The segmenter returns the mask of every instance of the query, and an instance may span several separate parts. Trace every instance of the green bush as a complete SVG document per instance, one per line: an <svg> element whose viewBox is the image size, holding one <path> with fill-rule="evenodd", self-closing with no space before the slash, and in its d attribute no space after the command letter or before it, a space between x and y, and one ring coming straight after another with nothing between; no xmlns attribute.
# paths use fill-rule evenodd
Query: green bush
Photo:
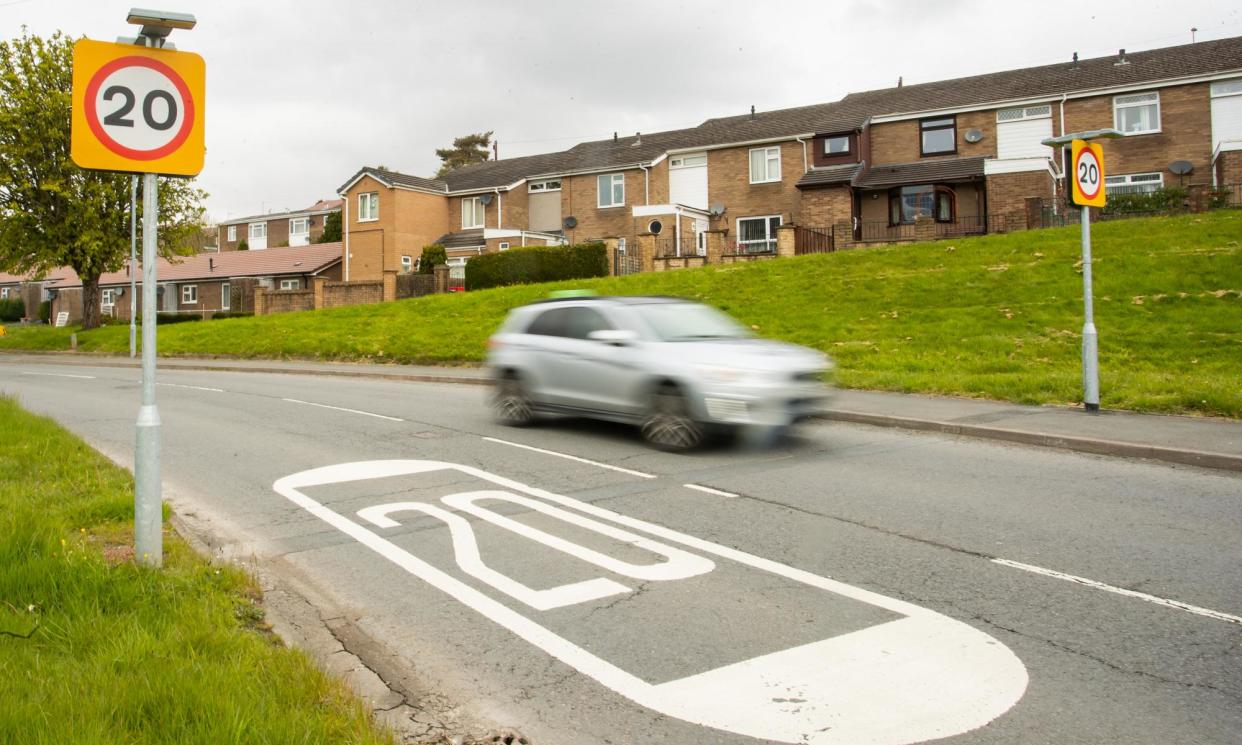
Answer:
<svg viewBox="0 0 1242 745"><path fill-rule="evenodd" d="M447 264L447 256L444 246L439 244L434 244L423 247L419 264L419 273L424 274L433 274L435 265Z"/></svg>
<svg viewBox="0 0 1242 745"><path fill-rule="evenodd" d="M40 303L38 311L38 318L45 323L50 322L51 308L51 302L46 300Z"/></svg>
<svg viewBox="0 0 1242 745"><path fill-rule="evenodd" d="M0 299L0 322L16 322L21 320L25 315L25 308L24 301L20 298L7 298L5 299Z"/></svg>
<svg viewBox="0 0 1242 745"><path fill-rule="evenodd" d="M1102 210L1106 214L1116 214L1142 212L1171 212L1184 209L1189 198L1189 190L1181 187L1167 187L1152 192L1108 195L1107 206Z"/></svg>
<svg viewBox="0 0 1242 745"><path fill-rule="evenodd" d="M159 312L156 316L157 325L169 325L203 320L201 315L195 314L184 314L168 312ZM142 324L142 316L140 315L135 319L138 324ZM128 320L124 323L128 324Z"/></svg>
<svg viewBox="0 0 1242 745"><path fill-rule="evenodd" d="M1228 207L1232 196L1232 189L1225 187L1219 187L1212 190L1209 199L1209 206L1214 209Z"/></svg>
<svg viewBox="0 0 1242 745"><path fill-rule="evenodd" d="M465 285L467 290L482 289L500 286L608 276L608 257L604 243L586 243L575 245L514 248L504 252L482 255L471 259L466 265Z"/></svg>
<svg viewBox="0 0 1242 745"><path fill-rule="evenodd" d="M237 250L240 251L245 251L249 250L249 246L247 240L243 240L238 243Z"/></svg>
<svg viewBox="0 0 1242 745"><path fill-rule="evenodd" d="M235 318L252 317L254 312L241 311L217 311L212 314L211 320Z"/></svg>

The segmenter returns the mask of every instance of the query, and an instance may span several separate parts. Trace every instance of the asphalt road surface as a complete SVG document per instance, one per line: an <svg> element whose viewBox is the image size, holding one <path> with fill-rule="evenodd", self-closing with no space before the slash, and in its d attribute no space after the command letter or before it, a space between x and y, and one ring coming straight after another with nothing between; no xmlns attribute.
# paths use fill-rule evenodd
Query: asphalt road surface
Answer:
<svg viewBox="0 0 1242 745"><path fill-rule="evenodd" d="M833 423L812 424L767 449L722 445L688 456L651 451L628 428L565 420L514 430L492 424L479 387L283 375L168 371L159 375L165 494L181 511L200 510L254 555L293 567L415 676L486 720L520 729L538 744L811 742L1098 743L1238 743L1242 735L1242 480L1235 474ZM0 391L55 419L122 463L132 462L139 373L128 369L0 362Z"/></svg>

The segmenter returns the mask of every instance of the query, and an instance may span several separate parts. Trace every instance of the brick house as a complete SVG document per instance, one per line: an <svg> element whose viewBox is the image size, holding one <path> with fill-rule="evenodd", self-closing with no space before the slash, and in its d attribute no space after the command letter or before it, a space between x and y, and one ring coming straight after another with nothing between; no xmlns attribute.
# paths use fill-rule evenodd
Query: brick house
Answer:
<svg viewBox="0 0 1242 745"><path fill-rule="evenodd" d="M272 247L292 247L310 245L322 235L328 216L341 211L343 203L338 199L320 200L306 209L246 217L223 221L217 225L216 245L221 252L236 251L244 242L249 250L262 250Z"/></svg>
<svg viewBox="0 0 1242 745"><path fill-rule="evenodd" d="M334 242L300 247L285 247L256 251L237 251L180 257L173 261L160 258L157 264L159 313L177 313L207 316L219 311L250 312L254 310L253 299L255 287L273 290L306 290L315 276L335 281L341 279L342 243ZM102 274L99 281L102 316L128 320L130 316L130 277L127 267L121 271ZM70 269L70 276L51 287L52 317L62 310L68 312L71 323L82 318L82 282ZM137 288L141 294L142 278L139 273ZM136 303L141 313L141 295Z"/></svg>
<svg viewBox="0 0 1242 745"><path fill-rule="evenodd" d="M80 283L75 272L70 267L59 267L41 275L17 275L0 272L0 299L19 299L23 300L25 319L37 319L40 303L51 300L55 288L71 283ZM81 317L80 302L77 317ZM56 319L53 314L50 320Z"/></svg>
<svg viewBox="0 0 1242 745"><path fill-rule="evenodd" d="M1064 191L1062 156L1040 142L1064 132L1115 127L1127 135L1105 145L1109 193L1152 191L1167 186L1242 183L1242 37L919 84L855 93L833 102L711 119L691 128L585 142L564 151L474 164L433 179L364 167L337 192L345 201L345 277L369 280L413 268L423 245L444 243L457 273L471 255L534 243L612 239L621 250L641 235L660 232L653 244L658 255L705 255L706 234L717 233L726 254L774 253L782 224L833 230L840 240L883 242L1023 229L1037 223L1043 203L1053 204Z"/></svg>

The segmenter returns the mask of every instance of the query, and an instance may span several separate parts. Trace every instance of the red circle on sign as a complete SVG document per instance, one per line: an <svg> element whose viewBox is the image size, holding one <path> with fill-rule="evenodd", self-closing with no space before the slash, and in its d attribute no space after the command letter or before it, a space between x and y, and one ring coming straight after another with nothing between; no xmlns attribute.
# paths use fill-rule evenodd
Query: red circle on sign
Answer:
<svg viewBox="0 0 1242 745"><path fill-rule="evenodd" d="M160 61L140 56L130 56L116 59L101 67L92 77L86 89L84 105L86 121L98 140L109 150L121 156L135 160L154 160L168 155L176 151L188 137L193 127L195 113L193 101L187 84L172 68ZM138 150L127 147L115 141L104 129L98 118L96 98L103 81L115 71L125 67L146 67L163 75L176 87L181 96L184 113L182 126L170 141L161 147L149 150Z"/></svg>
<svg viewBox="0 0 1242 745"><path fill-rule="evenodd" d="M1075 178L1076 182L1084 197L1089 200L1095 198L1099 193L1103 178L1097 179L1094 190L1089 192L1084 187L1082 181ZM1089 156L1091 161L1096 167L1097 173L1101 170L1098 159L1093 150L1084 147L1079 153L1078 162L1082 162L1085 158ZM1075 171L1077 174L1078 163L1075 163Z"/></svg>

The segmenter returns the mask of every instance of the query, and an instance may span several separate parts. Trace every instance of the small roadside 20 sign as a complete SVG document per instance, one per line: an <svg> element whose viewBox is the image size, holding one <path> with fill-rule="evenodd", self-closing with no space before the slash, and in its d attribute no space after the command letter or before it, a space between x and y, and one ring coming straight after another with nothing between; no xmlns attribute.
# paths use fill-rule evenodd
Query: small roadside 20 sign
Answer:
<svg viewBox="0 0 1242 745"><path fill-rule="evenodd" d="M205 62L197 54L83 39L75 44L73 58L71 157L78 166L90 169L193 177L201 171L204 159L204 122Z"/></svg>
<svg viewBox="0 0 1242 745"><path fill-rule="evenodd" d="M1071 178L1073 203L1084 206L1104 207L1106 203L1105 175L1103 153L1100 145L1076 139L1071 142L1071 157L1073 173Z"/></svg>

